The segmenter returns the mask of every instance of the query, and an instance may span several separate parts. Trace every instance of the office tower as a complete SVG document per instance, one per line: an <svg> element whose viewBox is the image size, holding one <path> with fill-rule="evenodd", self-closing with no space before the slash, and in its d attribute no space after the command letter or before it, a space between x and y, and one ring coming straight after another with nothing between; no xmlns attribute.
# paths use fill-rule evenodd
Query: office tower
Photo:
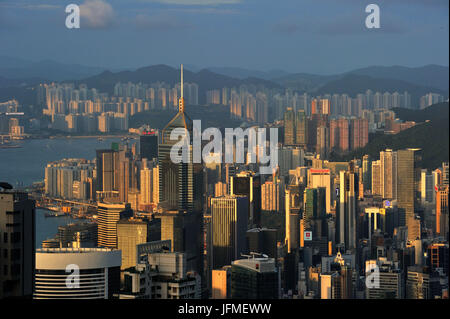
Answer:
<svg viewBox="0 0 450 319"><path fill-rule="evenodd" d="M277 259L277 229L258 228L249 229L246 234L248 251L251 253L257 253L264 254L271 258Z"/></svg>
<svg viewBox="0 0 450 319"><path fill-rule="evenodd" d="M278 290L278 274L274 259L265 257L259 258L253 256L253 258L243 259L237 260L232 263L231 278L232 299L278 299L279 295Z"/></svg>
<svg viewBox="0 0 450 319"><path fill-rule="evenodd" d="M150 130L152 131L143 131L140 137L140 151L141 159L145 158L149 160L150 161L154 158L158 158L158 132L154 130Z"/></svg>
<svg viewBox="0 0 450 319"><path fill-rule="evenodd" d="M404 299L404 288L403 271L398 267L398 262L388 261L385 257L381 257L376 260L366 260L366 278L371 274L367 270L373 267L378 267L379 274L377 279L377 284L372 287L366 286L365 295L366 293L366 299Z"/></svg>
<svg viewBox="0 0 450 319"><path fill-rule="evenodd" d="M158 147L159 183L159 200L166 210L177 210L190 212L195 211L201 211L202 207L203 184L202 167L202 163L193 163L192 150L192 140L193 134L192 125L192 121L185 112L184 101L183 95L180 96L178 112L170 122L165 127L162 132L161 142ZM170 135L174 129L184 129L189 135L187 160L179 157L181 163L176 163L171 160L170 153L173 146L179 140L171 140ZM181 86L183 89L183 72L181 66Z"/></svg>
<svg viewBox="0 0 450 319"><path fill-rule="evenodd" d="M135 219L131 218L129 219L122 219L117 222L117 248L122 251L122 257L121 270L123 270L137 265L136 254L136 246L139 244L148 242L148 234L149 232L147 222L141 219Z"/></svg>
<svg viewBox="0 0 450 319"><path fill-rule="evenodd" d="M381 162L382 161L379 160L372 162L372 167L371 172L372 176L371 177L371 189L372 195L378 195L382 196L383 190L382 192L381 176L383 173L381 170Z"/></svg>
<svg viewBox="0 0 450 319"><path fill-rule="evenodd" d="M406 149L397 151L397 199L398 207L404 209L406 214L407 219L414 216L415 207L418 197L418 184L420 180L420 170L418 166L418 163L420 159L420 149Z"/></svg>
<svg viewBox="0 0 450 319"><path fill-rule="evenodd" d="M356 217L357 207L358 185L358 176L352 167L347 171L340 171L339 182L339 191L336 215L337 222L336 226L337 244L344 245L345 249L351 249L356 248Z"/></svg>
<svg viewBox="0 0 450 319"><path fill-rule="evenodd" d="M427 247L427 266L432 268L430 269L433 270L441 269L448 277L449 269L449 247L448 243L433 243Z"/></svg>
<svg viewBox="0 0 450 319"><path fill-rule="evenodd" d="M241 172L230 178L230 195L241 195L246 196L249 203L248 210L248 218L249 224L259 227L261 220L261 177L259 173L255 173L250 171Z"/></svg>
<svg viewBox="0 0 450 319"><path fill-rule="evenodd" d="M0 299L10 297L31 297L33 290L33 280L35 264L35 202L28 198L28 194L8 189L2 190L3 186L0 183L0 249L2 256L0 259Z"/></svg>
<svg viewBox="0 0 450 319"><path fill-rule="evenodd" d="M316 188L307 188L305 191L305 202L303 215L304 229L307 230L313 231L313 237L318 238L322 236L322 229L321 225L326 216L326 189L322 187Z"/></svg>
<svg viewBox="0 0 450 319"><path fill-rule="evenodd" d="M38 249L36 252L36 263L35 286L33 297L35 299L110 299L116 297L119 292L120 286L120 276L121 254L120 250L104 248L54 248L52 249ZM74 273L75 270L79 270L80 277L78 281Z"/></svg>
<svg viewBox="0 0 450 319"><path fill-rule="evenodd" d="M193 152L192 147L193 130L192 121L185 112L185 106L183 94L183 65L181 65L181 95L178 106L178 112L170 122L163 129L160 143L158 147L159 187L159 206L165 211L178 211L183 215L181 224L183 228L179 231L184 231L183 250L187 255L188 264L196 263L195 270L202 275L202 236L203 232L202 228L203 190L203 167L202 163L193 163ZM170 155L173 145L180 141L170 139L171 134L174 129L180 130L181 129L188 133L189 137L187 144L188 151L187 158L178 157L179 163L173 162Z"/></svg>
<svg viewBox="0 0 450 319"><path fill-rule="evenodd" d="M300 166L304 166L304 158L305 150L302 148L284 147L280 147L278 150L279 176L285 176L289 174L289 170L294 169Z"/></svg>
<svg viewBox="0 0 450 319"><path fill-rule="evenodd" d="M97 150L96 153L97 181L97 185L96 189L100 192L110 192L114 191L118 189L118 181L119 159L119 155L118 151L111 149L107 149L105 150Z"/></svg>
<svg viewBox="0 0 450 319"><path fill-rule="evenodd" d="M362 181L364 185L364 191L368 191L371 190L372 182L372 163L371 159L369 155L364 155L363 158L362 163L363 161L363 166Z"/></svg>
<svg viewBox="0 0 450 319"><path fill-rule="evenodd" d="M171 252L183 252L185 246L183 214L177 211L167 211L162 213L158 213L155 217L161 220L161 240L171 240Z"/></svg>
<svg viewBox="0 0 450 319"><path fill-rule="evenodd" d="M289 107L288 107L284 115L284 144L287 145L295 145L296 143L295 128L295 114L293 109Z"/></svg>
<svg viewBox="0 0 450 319"><path fill-rule="evenodd" d="M231 299L231 266L227 265L220 269L216 269L212 270L212 299Z"/></svg>
<svg viewBox="0 0 450 319"><path fill-rule="evenodd" d="M156 218L161 220L161 240L170 240L172 244L171 251L174 252L182 252L186 253L187 263L188 270L193 270L200 274L203 273L203 261L201 257L203 253L203 225L200 214L195 212L191 213L186 213L182 211L173 210L171 211L165 211L155 214Z"/></svg>
<svg viewBox="0 0 450 319"><path fill-rule="evenodd" d="M423 169L421 170L420 183L420 195L421 203L423 204L428 203L432 203L434 198L433 194L435 190L434 189L433 179L433 175L428 173L427 169Z"/></svg>
<svg viewBox="0 0 450 319"><path fill-rule="evenodd" d="M312 169L308 169L308 175L307 179L309 188L313 188L322 187L326 189L326 212L327 214L331 213L332 201L332 197L334 193L334 189L331 178L331 174L330 169L316 169L310 168Z"/></svg>
<svg viewBox="0 0 450 319"><path fill-rule="evenodd" d="M98 202L98 247L117 248L117 222L122 218L127 218L132 217L133 213L129 204L117 203L106 203Z"/></svg>
<svg viewBox="0 0 450 319"><path fill-rule="evenodd" d="M444 238L448 239L449 229L449 206L448 208L449 200L449 186L435 186L436 196L436 234Z"/></svg>
<svg viewBox="0 0 450 319"><path fill-rule="evenodd" d="M395 152L390 149L386 149L385 151L380 152L380 161L381 193L381 197L388 199L397 199L397 192L398 184L397 177L398 173L397 171L398 163L398 159L397 152Z"/></svg>
<svg viewBox="0 0 450 319"><path fill-rule="evenodd" d="M212 269L217 269L230 264L232 261L240 258L241 254L246 252L246 234L248 222L247 216L248 212L248 199L244 196L235 195L226 197L212 198L211 203L212 229Z"/></svg>
<svg viewBox="0 0 450 319"><path fill-rule="evenodd" d="M298 110L296 114L295 133L295 140L296 138L295 144L300 146L301 147L305 148L307 146L308 140L308 120L307 118L304 110Z"/></svg>
<svg viewBox="0 0 450 319"><path fill-rule="evenodd" d="M300 210L303 203L303 190L297 185L287 185L285 192L285 240L288 252L289 254L299 248L300 235L299 231L300 221Z"/></svg>

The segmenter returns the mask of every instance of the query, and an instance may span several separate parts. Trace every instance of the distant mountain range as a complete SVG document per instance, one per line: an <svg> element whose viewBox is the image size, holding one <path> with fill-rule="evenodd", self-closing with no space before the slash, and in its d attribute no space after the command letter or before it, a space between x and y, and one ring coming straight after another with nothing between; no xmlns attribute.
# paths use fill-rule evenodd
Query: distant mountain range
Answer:
<svg viewBox="0 0 450 319"><path fill-rule="evenodd" d="M242 84L262 86L270 88L290 88L313 94L340 93L346 93L352 96L370 89L374 91L402 92L407 91L412 95L413 106L417 106L419 97L430 92L439 93L448 97L449 87L449 68L444 66L430 65L414 68L399 66L373 66L333 75L317 75L305 73L299 73L291 74L282 70L258 71L235 67L210 67L202 69L196 66L186 65L185 80L199 83L199 99L202 104L206 90L228 87L237 87ZM49 60L34 62L12 57L0 56L0 88L17 87L24 87L47 81L75 81L111 93L116 82L139 82L148 83L163 81L172 85L179 81L179 72L177 68L164 65L156 65L139 68L128 71L110 70L100 67L94 67L75 64L65 64ZM9 98L8 90L0 90L0 99Z"/></svg>
<svg viewBox="0 0 450 319"><path fill-rule="evenodd" d="M173 86L180 81L180 70L166 65L156 65L140 68L134 71L123 71L115 73L108 71L77 81L77 83L84 83L90 87L94 87L103 92L113 93L114 86L117 82L150 83L161 81ZM277 83L257 78L247 78L243 80L215 73L205 69L198 72L194 72L184 69L184 82L196 82L199 86L199 102L203 104L205 97L205 91L213 89L218 89L224 87L237 87L243 84L272 88L282 88Z"/></svg>
<svg viewBox="0 0 450 319"><path fill-rule="evenodd" d="M420 86L406 81L389 78L376 78L364 75L361 75L350 73L329 82L323 85L316 90L315 93L320 95L325 94L341 94L345 93L353 97L359 93L363 93L370 88L374 92L390 92L392 93L396 91L400 93L407 91L411 96L411 103L413 108L419 108L419 101L420 97L431 92L438 93L448 97L448 91L444 91L433 87Z"/></svg>
<svg viewBox="0 0 450 319"><path fill-rule="evenodd" d="M303 73L291 74L277 78L270 79L276 82L283 86L287 86L311 92L319 91L324 91L323 87L327 84L334 81L338 81L342 79L346 82L353 75L367 76L384 82L386 79L407 82L419 87L426 87L439 90L448 94L449 88L449 67L434 65L427 65L427 66L412 68L400 66L372 66L334 75L316 75ZM346 90L351 91L351 87ZM353 79L359 79L357 76ZM406 85L400 85L402 87Z"/></svg>

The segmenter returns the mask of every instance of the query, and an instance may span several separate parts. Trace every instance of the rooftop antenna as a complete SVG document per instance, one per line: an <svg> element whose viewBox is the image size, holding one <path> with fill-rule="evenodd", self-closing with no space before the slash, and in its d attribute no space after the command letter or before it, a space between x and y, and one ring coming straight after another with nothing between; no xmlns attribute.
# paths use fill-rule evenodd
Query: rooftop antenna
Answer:
<svg viewBox="0 0 450 319"><path fill-rule="evenodd" d="M179 112L184 112L184 98L183 81L183 64L181 64L181 96L179 100Z"/></svg>

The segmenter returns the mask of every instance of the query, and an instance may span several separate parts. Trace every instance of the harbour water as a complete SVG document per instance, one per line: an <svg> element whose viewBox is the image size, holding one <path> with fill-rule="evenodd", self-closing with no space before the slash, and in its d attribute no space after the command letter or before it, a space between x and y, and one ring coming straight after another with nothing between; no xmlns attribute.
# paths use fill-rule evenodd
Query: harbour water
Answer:
<svg viewBox="0 0 450 319"><path fill-rule="evenodd" d="M112 142L120 142L120 138L105 138L101 141L96 138L59 138L57 139L37 139L17 141L21 148L10 148L0 149L0 181L4 181L9 183L14 187L21 185L31 185L33 182L44 181L44 169L47 163L65 158L82 158L91 159L95 158L95 149L110 148ZM61 217L45 217L46 210L36 209L36 247L41 247L42 240L52 238L56 235L58 226L68 224L77 221L67 216Z"/></svg>

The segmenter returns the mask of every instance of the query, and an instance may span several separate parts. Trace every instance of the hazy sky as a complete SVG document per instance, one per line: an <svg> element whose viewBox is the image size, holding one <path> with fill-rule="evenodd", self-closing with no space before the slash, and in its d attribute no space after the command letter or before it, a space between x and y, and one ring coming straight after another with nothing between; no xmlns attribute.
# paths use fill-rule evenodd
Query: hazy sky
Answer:
<svg viewBox="0 0 450 319"><path fill-rule="evenodd" d="M234 66L260 70L281 69L286 71L330 74L372 65L394 65L417 66L432 64L448 65L449 55L449 43L448 0L228 0L20 0L0 0L0 54L34 60L49 59L65 63L76 63L117 68L142 66L161 63L175 65L182 63L200 66ZM65 6L70 3L81 5L81 29L69 29L65 28ZM366 29L364 24L367 14L364 8L371 3L379 4L381 12L381 29Z"/></svg>

